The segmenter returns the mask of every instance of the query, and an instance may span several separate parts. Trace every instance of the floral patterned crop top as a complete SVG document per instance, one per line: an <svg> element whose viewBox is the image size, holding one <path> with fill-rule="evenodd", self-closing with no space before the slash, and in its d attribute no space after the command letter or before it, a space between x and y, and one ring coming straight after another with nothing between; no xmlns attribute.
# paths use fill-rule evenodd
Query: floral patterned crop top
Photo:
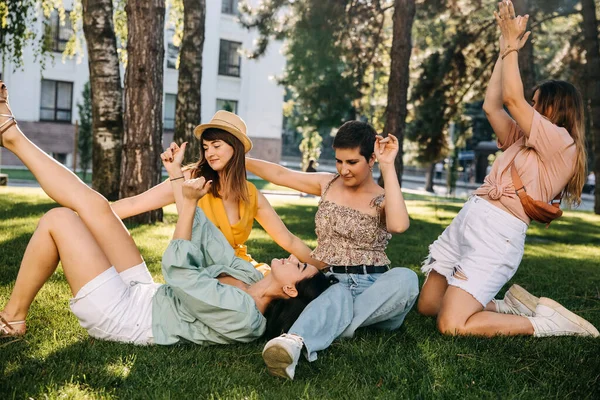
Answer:
<svg viewBox="0 0 600 400"><path fill-rule="evenodd" d="M384 199L384 193L372 199L370 207L376 207L378 212L376 217L361 212L355 209L326 200L326 195L331 185L339 176L339 173L327 184L322 194L315 217L316 232L318 245L310 256L329 265L340 266L369 265L381 266L389 265L390 261L386 255L385 250L392 235L386 230L385 223L380 217L381 205Z"/></svg>

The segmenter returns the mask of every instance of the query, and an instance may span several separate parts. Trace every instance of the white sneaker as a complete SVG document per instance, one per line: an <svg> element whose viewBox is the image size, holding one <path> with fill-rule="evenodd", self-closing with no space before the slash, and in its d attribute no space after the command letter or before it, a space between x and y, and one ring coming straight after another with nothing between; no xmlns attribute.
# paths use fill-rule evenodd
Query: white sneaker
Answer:
<svg viewBox="0 0 600 400"><path fill-rule="evenodd" d="M540 299L530 293L522 287L516 284L513 284L506 293L503 300L492 300L495 304L498 313L511 314L523 316L535 316L535 310Z"/></svg>
<svg viewBox="0 0 600 400"><path fill-rule="evenodd" d="M571 335L582 336L600 337L600 333L593 325L581 317L570 311L557 302L549 298L541 297L535 312L535 317L528 317L534 328L534 337L559 336Z"/></svg>
<svg viewBox="0 0 600 400"><path fill-rule="evenodd" d="M295 374L295 369L299 360L303 345L303 341L300 336L289 334L282 334L282 335L268 341L263 350L262 355L270 374L274 376L278 376L284 378L293 379Z"/></svg>

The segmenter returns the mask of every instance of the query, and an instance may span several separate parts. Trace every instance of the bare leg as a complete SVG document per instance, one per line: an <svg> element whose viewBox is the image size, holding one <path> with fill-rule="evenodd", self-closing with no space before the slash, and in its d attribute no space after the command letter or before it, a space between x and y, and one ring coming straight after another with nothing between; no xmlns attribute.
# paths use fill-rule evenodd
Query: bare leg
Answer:
<svg viewBox="0 0 600 400"><path fill-rule="evenodd" d="M77 212L110 262L119 272L141 263L142 259L137 247L119 218L115 215L106 199L101 195L90 188L70 171L50 157L25 137L25 136L15 124L2 134L3 146L13 152L28 168L34 175L45 192L58 203ZM6 103L0 103L0 114L9 114L10 111ZM5 90L0 89L0 96L6 95ZM4 121L6 117L0 117L0 124Z"/></svg>
<svg viewBox="0 0 600 400"><path fill-rule="evenodd" d="M438 315L444 296L448 287L447 281L445 277L433 270L431 270L423 287L419 296L417 307L419 313L426 316L434 316Z"/></svg>
<svg viewBox="0 0 600 400"><path fill-rule="evenodd" d="M40 289L56 269L60 257L66 278L74 295L87 283L112 266L85 225L73 211L65 208L57 208L50 211L42 217L34 234L28 245L10 298L4 309L0 314L9 322L14 321L25 320L30 306ZM25 326L21 328L24 333Z"/></svg>
<svg viewBox="0 0 600 400"><path fill-rule="evenodd" d="M494 312L484 311L481 304L467 292L459 288L453 286L449 286L443 299L437 321L440 332L452 335L470 335L485 336L508 335L533 335L534 329L530 321L525 317L507 314L501 314Z"/></svg>

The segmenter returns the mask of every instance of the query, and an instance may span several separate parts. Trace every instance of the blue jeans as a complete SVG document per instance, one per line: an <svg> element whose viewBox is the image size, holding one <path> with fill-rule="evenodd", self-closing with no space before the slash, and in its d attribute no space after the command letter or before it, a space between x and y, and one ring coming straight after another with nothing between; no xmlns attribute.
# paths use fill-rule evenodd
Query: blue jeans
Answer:
<svg viewBox="0 0 600 400"><path fill-rule="evenodd" d="M325 349L338 337L352 337L357 328L369 326L380 329L393 330L400 327L405 317L414 304L418 295L418 279L416 273L406 268L394 268L384 273L368 275L360 274L332 274L339 279L339 283L333 285L307 306L288 332L302 337L307 351L307 357L310 362L317 359L317 351Z"/></svg>

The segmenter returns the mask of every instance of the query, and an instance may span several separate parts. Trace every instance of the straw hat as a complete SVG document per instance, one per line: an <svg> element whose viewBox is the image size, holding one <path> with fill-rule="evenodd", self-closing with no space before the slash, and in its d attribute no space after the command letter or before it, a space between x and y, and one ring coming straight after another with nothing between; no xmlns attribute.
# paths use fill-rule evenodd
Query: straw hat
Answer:
<svg viewBox="0 0 600 400"><path fill-rule="evenodd" d="M227 111L221 110L216 112L208 124L201 124L194 129L194 134L199 140L205 130L211 128L215 128L223 130L230 133L242 142L246 153L251 150L252 146L253 146L251 141L247 135L247 128L245 123L238 115Z"/></svg>

